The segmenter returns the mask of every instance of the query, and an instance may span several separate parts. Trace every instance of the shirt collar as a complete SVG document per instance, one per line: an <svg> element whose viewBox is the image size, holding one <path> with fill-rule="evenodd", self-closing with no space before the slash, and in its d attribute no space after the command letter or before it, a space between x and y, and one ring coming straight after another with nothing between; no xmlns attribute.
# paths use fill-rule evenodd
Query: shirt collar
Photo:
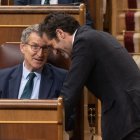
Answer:
<svg viewBox="0 0 140 140"><path fill-rule="evenodd" d="M75 35L77 31L77 29L76 29L72 36L72 45L73 45L75 37Z"/></svg>
<svg viewBox="0 0 140 140"><path fill-rule="evenodd" d="M27 79L30 72L25 66L25 62L23 62L23 78L26 79ZM38 72L33 72L35 73L37 78L41 78L41 71L36 71Z"/></svg>

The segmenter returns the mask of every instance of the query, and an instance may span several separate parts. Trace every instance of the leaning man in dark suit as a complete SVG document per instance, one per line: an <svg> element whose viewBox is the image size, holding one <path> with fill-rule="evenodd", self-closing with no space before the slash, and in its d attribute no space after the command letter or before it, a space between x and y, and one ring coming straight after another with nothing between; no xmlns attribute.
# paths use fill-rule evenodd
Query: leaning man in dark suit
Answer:
<svg viewBox="0 0 140 140"><path fill-rule="evenodd" d="M16 65L16 66L0 70L0 92L1 98L15 98L22 99L26 98L33 99L48 99L57 98L60 94L60 90L63 84L63 82L66 76L67 72L66 70L55 67L50 64L46 64L48 53L48 48L43 41L40 36L38 30L38 24L29 27L25 29L22 33L21 40L20 49L24 56L24 60L22 64ZM27 88L25 88L29 83L30 79L30 75L33 75L32 79L32 83L29 84L33 87L29 90L31 91L27 93Z"/></svg>
<svg viewBox="0 0 140 140"><path fill-rule="evenodd" d="M91 91L95 94L95 96L101 100L102 106L102 136L103 140L140 140L140 71L138 67L130 55L126 50L116 39L109 34L102 31L97 31L86 25L81 27L77 21L74 18L67 14L55 13L56 14L51 14L45 18L44 22L40 26L40 31L41 29L43 39L46 40L47 44L64 53L71 57L72 62L70 68L69 73L63 86L61 92L64 97L64 101L66 116L66 122L71 110L79 101L82 92L80 92L84 85Z"/></svg>

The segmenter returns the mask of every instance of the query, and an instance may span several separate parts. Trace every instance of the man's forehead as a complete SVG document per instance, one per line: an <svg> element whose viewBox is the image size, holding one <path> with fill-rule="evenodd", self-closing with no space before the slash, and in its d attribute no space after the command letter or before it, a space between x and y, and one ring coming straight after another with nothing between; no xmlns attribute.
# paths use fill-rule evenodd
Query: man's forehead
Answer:
<svg viewBox="0 0 140 140"><path fill-rule="evenodd" d="M45 33L41 35L43 36L42 37L44 41L48 44L51 44L52 42L52 40L48 38L48 37Z"/></svg>
<svg viewBox="0 0 140 140"><path fill-rule="evenodd" d="M39 36L35 37L30 37L28 38L28 42L29 42L33 44L46 44L44 40Z"/></svg>
<svg viewBox="0 0 140 140"><path fill-rule="evenodd" d="M42 36L48 38L47 34L44 32L43 31Z"/></svg>

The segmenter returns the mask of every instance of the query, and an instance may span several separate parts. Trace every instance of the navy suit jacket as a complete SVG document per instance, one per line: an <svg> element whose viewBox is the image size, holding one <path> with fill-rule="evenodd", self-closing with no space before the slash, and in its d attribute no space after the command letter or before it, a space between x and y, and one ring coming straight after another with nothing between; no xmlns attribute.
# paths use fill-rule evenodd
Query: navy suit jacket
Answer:
<svg viewBox="0 0 140 140"><path fill-rule="evenodd" d="M46 64L43 69L41 75L41 80L39 94L39 99L48 99L57 98L60 94L60 90L63 84L63 82L65 79L67 72L66 70L55 67L49 64ZM23 67L22 64L20 64L13 67L0 70L0 94L1 98L13 98L17 99L18 97L19 89L21 80L22 72Z"/></svg>

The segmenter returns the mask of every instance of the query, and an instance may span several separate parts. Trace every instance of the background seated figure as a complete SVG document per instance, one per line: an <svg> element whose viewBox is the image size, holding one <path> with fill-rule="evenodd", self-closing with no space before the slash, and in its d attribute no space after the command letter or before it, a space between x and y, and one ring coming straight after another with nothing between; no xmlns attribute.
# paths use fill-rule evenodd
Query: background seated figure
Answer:
<svg viewBox="0 0 140 140"><path fill-rule="evenodd" d="M88 25L92 27L94 27L94 23L90 15L90 13L88 9L89 9L88 6L88 1L86 0L14 0L14 5L37 5L52 4L74 4L85 3L87 11L86 9L86 25Z"/></svg>
<svg viewBox="0 0 140 140"><path fill-rule="evenodd" d="M55 67L50 64L46 64L49 49L42 40L40 36L39 35L38 28L38 24L29 27L25 29L22 33L21 40L20 49L24 57L24 59L23 63L9 68L1 69L0 72L0 94L1 98L16 98L20 99L23 95L24 89L27 82L28 84L29 77L29 73L33 73L36 75L35 76L32 81L32 87L33 85L32 93L30 90L30 93L26 93L27 95L28 96L23 98L38 99L49 99L56 98L60 95L59 93L62 86L67 73L67 71L63 69Z"/></svg>

